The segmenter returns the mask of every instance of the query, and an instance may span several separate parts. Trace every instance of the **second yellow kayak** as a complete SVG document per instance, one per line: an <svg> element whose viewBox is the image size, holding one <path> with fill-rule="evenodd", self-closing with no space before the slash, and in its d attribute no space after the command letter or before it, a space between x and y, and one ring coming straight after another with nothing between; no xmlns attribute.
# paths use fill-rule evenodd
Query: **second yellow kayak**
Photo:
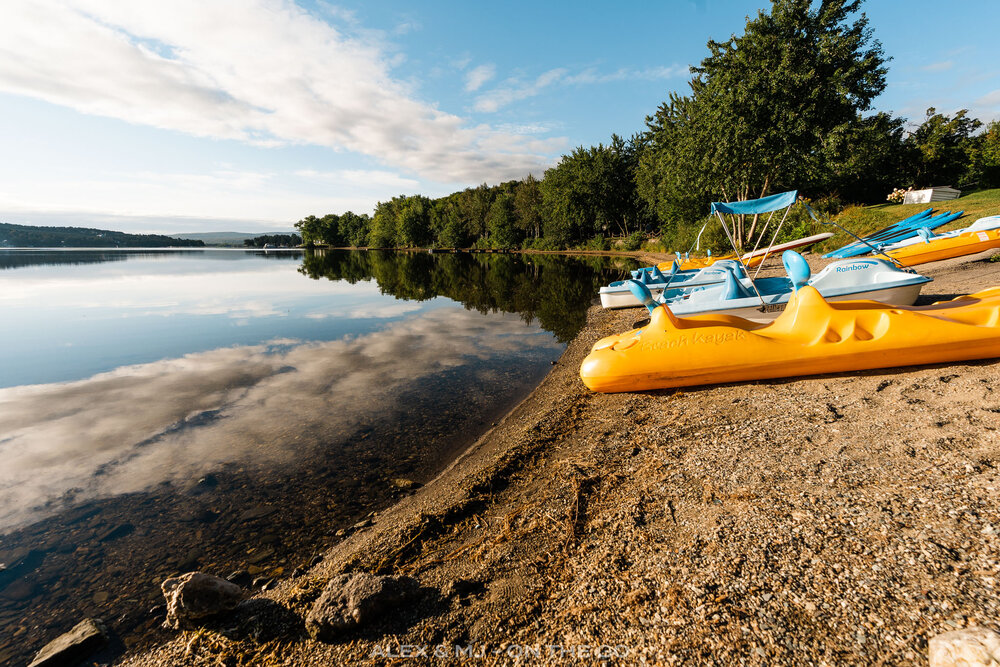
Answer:
<svg viewBox="0 0 1000 667"><path fill-rule="evenodd" d="M930 262L973 254L1000 247L1000 229L991 229L983 231L969 231L956 236L945 237L933 239L926 243L922 242L912 244L893 250L886 250L885 254L906 266L912 266Z"/></svg>

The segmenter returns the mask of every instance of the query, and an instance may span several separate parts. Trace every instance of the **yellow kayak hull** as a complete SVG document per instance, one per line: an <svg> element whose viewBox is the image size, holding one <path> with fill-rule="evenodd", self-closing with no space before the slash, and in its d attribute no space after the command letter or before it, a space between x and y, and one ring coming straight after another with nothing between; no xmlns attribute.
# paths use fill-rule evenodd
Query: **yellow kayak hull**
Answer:
<svg viewBox="0 0 1000 667"><path fill-rule="evenodd" d="M725 255L701 258L689 258L680 264L679 270L695 270L707 267L712 265L716 262L722 260L732 260L737 258L733 253ZM758 255L744 259L744 264L749 268L753 268L759 265L764 259L764 255ZM661 271L667 271L671 268L672 262L665 262L657 265Z"/></svg>
<svg viewBox="0 0 1000 667"><path fill-rule="evenodd" d="M598 341L582 364L580 374L587 388L600 392L640 391L690 386L1000 357L1000 287L924 307L894 307L872 301L827 302L813 287L802 287L792 298L784 312L772 322L765 324L715 313L679 319L664 306L655 308L648 326Z"/></svg>
<svg viewBox="0 0 1000 667"><path fill-rule="evenodd" d="M937 239L926 243L917 243L894 250L887 251L885 254L906 266L912 266L934 261L953 258L983 252L990 249L1000 248L1000 228L982 231L970 231L954 237Z"/></svg>

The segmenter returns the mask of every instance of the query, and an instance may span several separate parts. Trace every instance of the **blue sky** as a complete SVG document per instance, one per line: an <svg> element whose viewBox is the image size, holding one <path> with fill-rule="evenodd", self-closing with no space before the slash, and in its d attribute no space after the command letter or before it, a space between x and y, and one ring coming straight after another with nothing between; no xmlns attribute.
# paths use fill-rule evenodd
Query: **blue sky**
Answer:
<svg viewBox="0 0 1000 667"><path fill-rule="evenodd" d="M686 91L687 67L706 56L706 41L742 32L746 17L771 3L751 0L674 0L656 3L505 2L296 2L278 0L4 0L0 10L0 221L30 224L70 224L158 232L286 229L308 213L370 212L377 201L414 192L436 197L468 186L540 174L575 146L606 142L613 132L627 136L643 129L643 120L673 90ZM993 33L1000 22L1000 2L971 0L943 5L927 0L869 0L864 7L891 63L887 89L875 107L918 121L930 105L949 113L964 107L986 122L1000 117L1000 44Z"/></svg>

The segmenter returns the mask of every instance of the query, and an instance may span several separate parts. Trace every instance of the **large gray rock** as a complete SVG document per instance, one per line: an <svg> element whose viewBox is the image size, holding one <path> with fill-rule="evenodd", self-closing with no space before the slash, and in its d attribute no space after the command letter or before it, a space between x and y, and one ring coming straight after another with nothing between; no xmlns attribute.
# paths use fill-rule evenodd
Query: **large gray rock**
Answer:
<svg viewBox="0 0 1000 667"><path fill-rule="evenodd" d="M233 610L243 598L243 588L222 578L199 572L190 572L183 575L165 580L161 585L167 606L167 614L164 626L174 629L178 629L195 627L205 620Z"/></svg>
<svg viewBox="0 0 1000 667"><path fill-rule="evenodd" d="M393 609L411 597L418 590L418 583L413 578L372 575L367 572L337 576L328 583L320 597L315 602L306 618L306 628L312 638L321 641L333 641L344 634L392 615Z"/></svg>
<svg viewBox="0 0 1000 667"><path fill-rule="evenodd" d="M76 664L88 657L103 646L108 640L107 631L102 621L95 619L85 619L79 623L71 630L45 645L34 658L28 667L68 667Z"/></svg>
<svg viewBox="0 0 1000 667"><path fill-rule="evenodd" d="M932 638L929 643L929 659L930 667L1000 667L1000 634L985 628L974 627L940 634Z"/></svg>

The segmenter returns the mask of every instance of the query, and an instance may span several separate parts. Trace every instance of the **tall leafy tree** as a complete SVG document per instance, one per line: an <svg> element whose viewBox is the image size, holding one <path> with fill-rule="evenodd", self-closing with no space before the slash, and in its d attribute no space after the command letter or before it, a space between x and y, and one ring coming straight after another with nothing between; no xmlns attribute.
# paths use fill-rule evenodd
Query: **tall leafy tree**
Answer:
<svg viewBox="0 0 1000 667"><path fill-rule="evenodd" d="M906 139L906 145L912 152L911 186L926 187L938 185L957 185L968 175L979 139L973 135L982 125L980 121L967 116L968 110L964 109L957 112L954 117L938 113L935 108L929 108L922 123Z"/></svg>
<svg viewBox="0 0 1000 667"><path fill-rule="evenodd" d="M773 0L770 12L762 12L747 22L744 34L724 41L708 41L709 55L693 71L690 96L672 96L648 122L647 142L651 153L641 161L640 174L640 192L656 212L675 218L703 215L709 198L717 195L729 200L754 198L792 187L822 187L829 173L824 146L825 138L860 122L861 115L885 86L885 60L880 43L872 39L866 16L859 12L862 0ZM739 230L742 237L749 236L752 224Z"/></svg>
<svg viewBox="0 0 1000 667"><path fill-rule="evenodd" d="M373 215L368 236L368 245L375 248L391 248L397 245L396 233L399 202L398 197L388 202L378 202Z"/></svg>
<svg viewBox="0 0 1000 667"><path fill-rule="evenodd" d="M541 235L542 211L542 198L539 181L530 174L519 183L514 193L514 205L517 216L517 223L524 235L538 239Z"/></svg>
<svg viewBox="0 0 1000 667"><path fill-rule="evenodd" d="M487 224L489 231L491 248L512 249L518 247L523 238L523 234L516 224L516 215L513 195L508 192L501 192L493 202L487 215Z"/></svg>
<svg viewBox="0 0 1000 667"><path fill-rule="evenodd" d="M360 247L367 244L370 225L370 220L367 214L358 215L350 211L347 211L339 217L339 233L345 244L354 247Z"/></svg>
<svg viewBox="0 0 1000 667"><path fill-rule="evenodd" d="M412 247L429 245L431 241L430 219L429 215L430 209L430 199L421 195L417 195L399 199L396 216L396 241L398 245Z"/></svg>
<svg viewBox="0 0 1000 667"><path fill-rule="evenodd" d="M294 224L294 226L299 232L303 240L303 244L310 245L323 242L322 235L322 221L314 215L309 215Z"/></svg>
<svg viewBox="0 0 1000 667"><path fill-rule="evenodd" d="M980 173L980 184L987 187L1000 187L1000 120L994 120L987 125L986 129L982 135L976 156L977 165Z"/></svg>

